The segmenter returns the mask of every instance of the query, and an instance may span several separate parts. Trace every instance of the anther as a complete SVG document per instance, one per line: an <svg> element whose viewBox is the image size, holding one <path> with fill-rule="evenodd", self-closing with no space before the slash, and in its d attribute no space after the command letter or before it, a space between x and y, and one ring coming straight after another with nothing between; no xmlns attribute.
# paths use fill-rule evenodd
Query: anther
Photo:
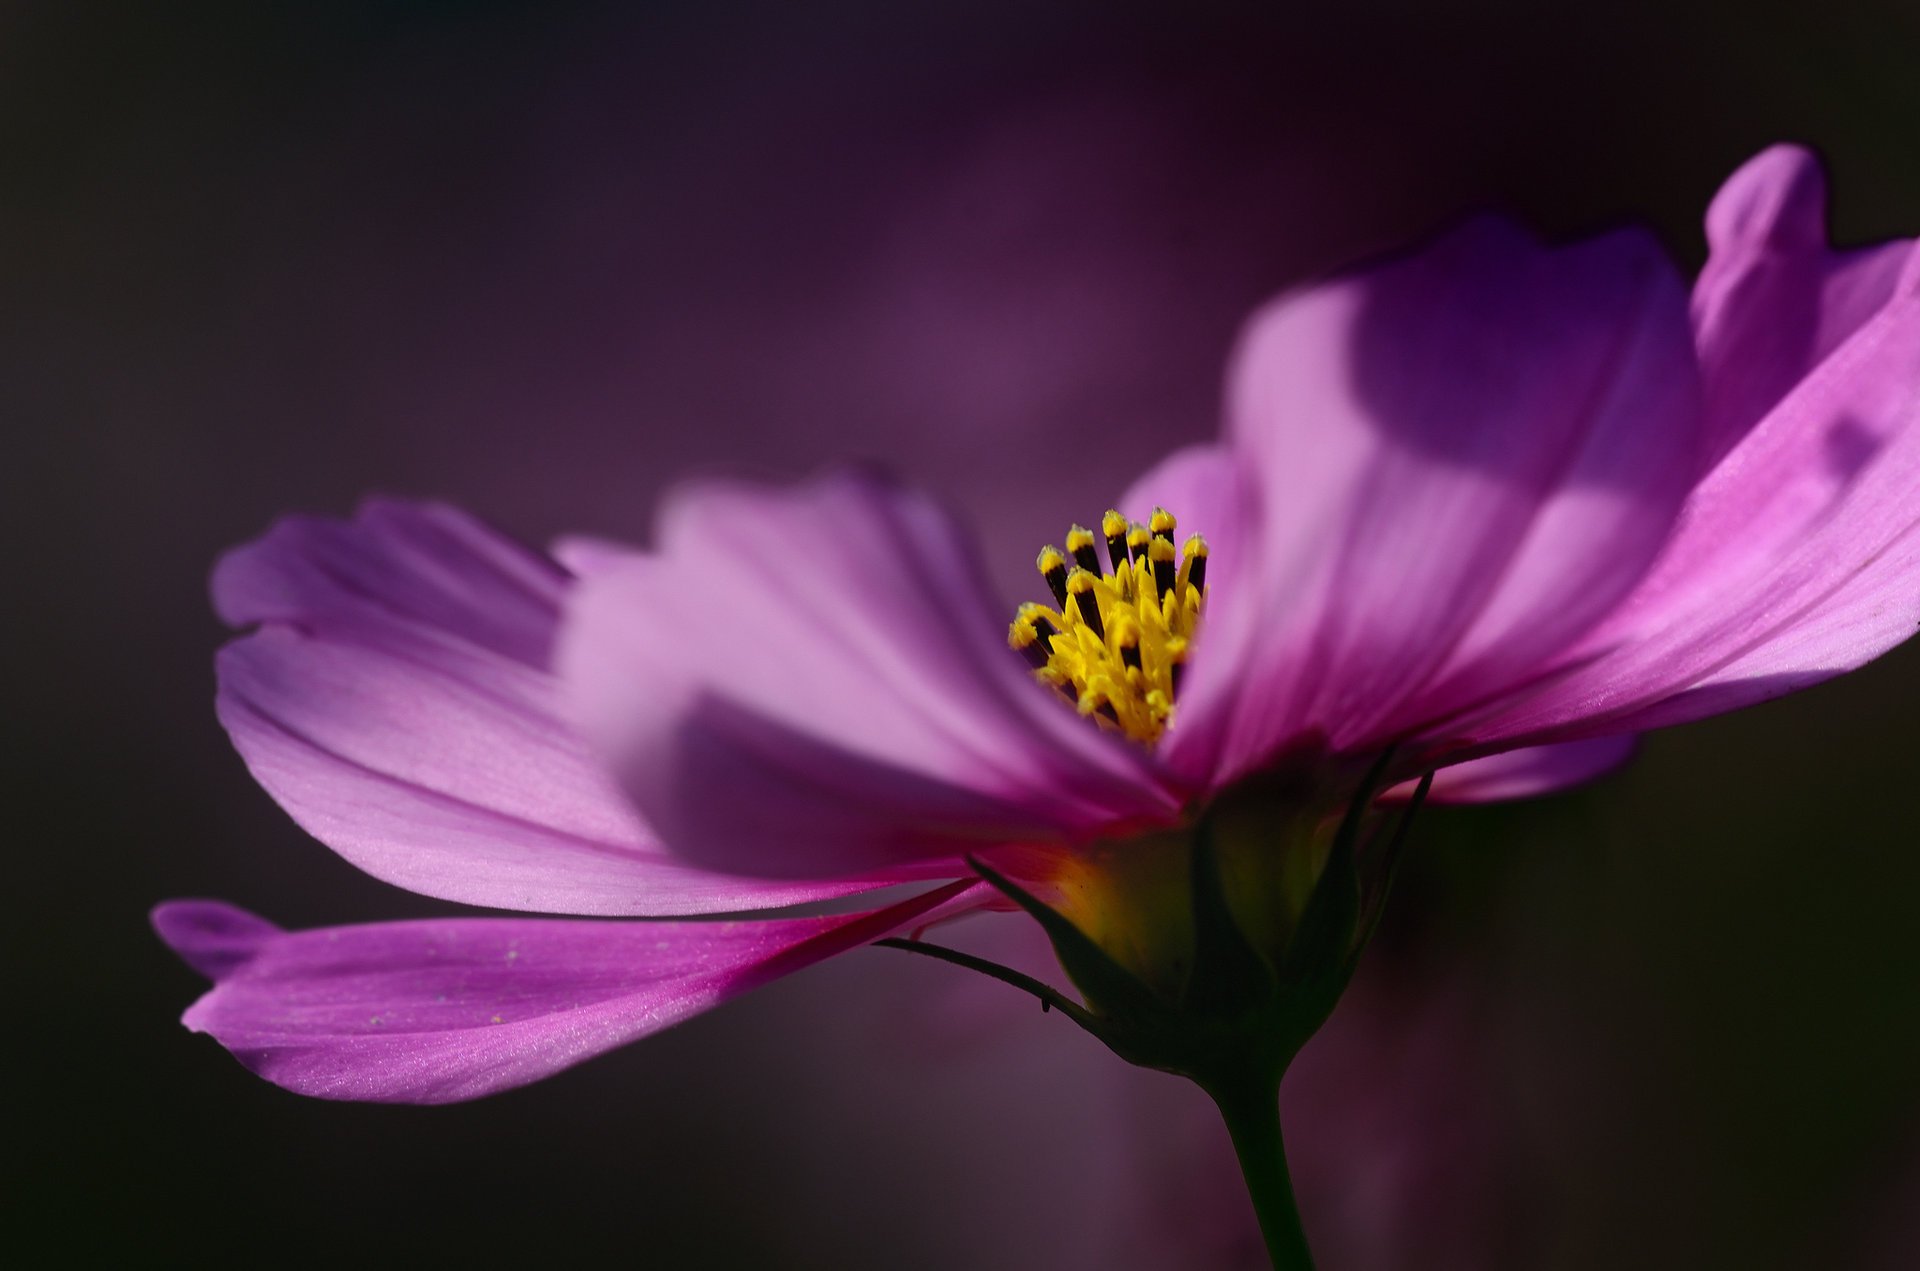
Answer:
<svg viewBox="0 0 1920 1271"><path fill-rule="evenodd" d="M1146 523L1130 522L1115 509L1103 514L1095 529L1072 525L1062 548L1049 546L1035 561L1057 605L1021 604L1008 633L1008 645L1032 667L1034 677L1104 731L1120 733L1141 744L1154 745L1170 724L1200 614L1210 552L1202 536L1191 533L1175 551L1175 517L1160 507Z"/></svg>
<svg viewBox="0 0 1920 1271"><path fill-rule="evenodd" d="M1050 651L1055 638L1061 633L1058 624L1053 621L1053 617L1045 607L1034 603L1027 603L1020 606L1016 614L1016 625L1027 627L1033 631L1040 645Z"/></svg>
<svg viewBox="0 0 1920 1271"><path fill-rule="evenodd" d="M1128 561L1127 541L1128 521L1116 510L1109 510L1103 515L1101 528L1107 546L1109 559L1116 575Z"/></svg>
<svg viewBox="0 0 1920 1271"><path fill-rule="evenodd" d="M1048 649L1042 644L1034 627L1026 622L1017 620L1010 627L1008 635L1009 646L1021 654L1035 670L1046 667L1049 657Z"/></svg>
<svg viewBox="0 0 1920 1271"><path fill-rule="evenodd" d="M1182 549L1185 583L1204 595L1208 548L1203 537L1197 534L1187 539Z"/></svg>
<svg viewBox="0 0 1920 1271"><path fill-rule="evenodd" d="M1155 535L1148 549L1157 594L1163 597L1172 593L1176 580L1175 552L1170 539Z"/></svg>
<svg viewBox="0 0 1920 1271"><path fill-rule="evenodd" d="M1102 573L1092 532L1083 526L1075 524L1069 530L1065 540L1067 550L1077 566L1097 576Z"/></svg>
<svg viewBox="0 0 1920 1271"><path fill-rule="evenodd" d="M1078 699L1077 708L1082 715L1096 716L1113 725L1119 725L1118 711L1103 688L1090 686Z"/></svg>
<svg viewBox="0 0 1920 1271"><path fill-rule="evenodd" d="M1076 601L1081 619L1097 639L1105 642L1105 629L1101 618L1096 591L1097 583L1096 576L1082 569L1074 569L1067 579L1066 588Z"/></svg>
<svg viewBox="0 0 1920 1271"><path fill-rule="evenodd" d="M1036 560L1036 567L1042 575L1059 605L1065 607L1067 599L1067 566L1065 558L1057 548L1049 546L1042 549Z"/></svg>
<svg viewBox="0 0 1920 1271"><path fill-rule="evenodd" d="M1149 522L1149 530L1155 538L1164 539L1171 545L1172 535L1177 525L1176 518L1164 508L1156 506Z"/></svg>
<svg viewBox="0 0 1920 1271"><path fill-rule="evenodd" d="M1124 667L1139 672L1142 668L1142 658L1140 646L1140 635L1137 625L1130 621L1116 623L1114 642Z"/></svg>

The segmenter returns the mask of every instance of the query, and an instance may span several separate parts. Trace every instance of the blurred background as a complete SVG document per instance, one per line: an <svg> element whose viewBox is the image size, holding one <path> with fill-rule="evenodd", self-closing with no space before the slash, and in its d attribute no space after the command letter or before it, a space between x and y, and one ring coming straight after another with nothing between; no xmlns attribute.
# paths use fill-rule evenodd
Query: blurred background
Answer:
<svg viewBox="0 0 1920 1271"><path fill-rule="evenodd" d="M1207 1105L1172 1080L1126 1070L1067 1025L953 969L865 950L546 1083L480 1104L430 1110L318 1104L267 1087L176 1020L203 985L148 933L145 911L163 897L219 895L294 927L450 912L362 876L298 830L250 781L213 719L206 573L213 556L291 509L344 514L368 490L451 498L536 543L567 529L642 539L661 490L695 470L795 475L849 453L878 458L935 489L971 519L1010 598L1028 594L1031 555L1169 447L1213 431L1225 356L1241 316L1272 292L1478 206L1508 206L1557 235L1643 217L1695 268L1705 200L1737 163L1776 138L1814 142L1829 157L1842 242L1920 230L1920 11L1908 3L1324 5L263 3L0 5L0 513L9 523L7 746L10 834L5 1240L39 1264L100 1256L213 1265L598 1257L649 1267L1242 1267L1257 1255L1241 1189ZM1920 647L1776 706L1655 737L1633 768L1571 798L1424 818L1404 890L1351 998L1288 1081L1301 1198L1328 1268L1901 1267L1920 1265L1920 944L1912 940Z"/></svg>

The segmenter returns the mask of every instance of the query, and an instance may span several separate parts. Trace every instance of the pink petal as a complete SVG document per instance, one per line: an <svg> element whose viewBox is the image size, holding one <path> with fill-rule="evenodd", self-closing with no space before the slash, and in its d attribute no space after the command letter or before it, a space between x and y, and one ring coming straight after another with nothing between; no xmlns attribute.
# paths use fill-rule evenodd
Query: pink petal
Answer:
<svg viewBox="0 0 1920 1271"><path fill-rule="evenodd" d="M221 651L217 712L254 775L300 824L368 873L424 894L499 908L594 914L679 914L771 907L855 891L859 887L754 883L700 872L669 858L563 717L558 684L545 668L569 577L553 564L449 508L375 502L349 523L293 517L222 559L214 576L215 603L228 622L261 626Z"/></svg>
<svg viewBox="0 0 1920 1271"><path fill-rule="evenodd" d="M567 535L553 542L549 549L553 559L576 577L585 577L644 554L638 549L627 544L591 535Z"/></svg>
<svg viewBox="0 0 1920 1271"><path fill-rule="evenodd" d="M845 473L790 490L710 485L683 491L664 517L660 554L589 576L570 603L558 661L586 728L645 815L679 855L704 866L785 877L819 877L854 871L889 871L901 877L950 873L964 854L996 843L1057 841L1103 827L1173 817L1177 799L1155 778L1145 752L1103 736L1036 684L1003 640L1010 612L990 599L962 535L934 505L869 476Z"/></svg>
<svg viewBox="0 0 1920 1271"><path fill-rule="evenodd" d="M1911 635L1920 623L1920 413L1920 258L1916 258L1889 301L1755 426L1700 485L1683 512L1680 527L1662 562L1627 602L1573 654L1572 669L1528 700L1471 729L1476 737L1540 740L1630 731L1692 719L1773 697L1861 665Z"/></svg>
<svg viewBox="0 0 1920 1271"><path fill-rule="evenodd" d="M1638 747L1637 737L1624 735L1515 750L1439 769L1428 796L1438 803L1481 803L1525 799L1564 790L1604 776L1629 760ZM1409 798L1417 783L1408 781L1384 796L1395 800Z"/></svg>
<svg viewBox="0 0 1920 1271"><path fill-rule="evenodd" d="M1223 646L1195 662L1180 710L1228 717L1221 778L1258 766L1287 744L1318 735L1336 749L1365 749L1510 683L1592 626L1633 586L1657 553L1695 469L1697 387L1683 290L1669 263L1649 239L1624 232L1556 251L1499 222L1477 221L1422 252L1281 300L1255 319L1237 356L1229 432L1259 486L1251 570L1258 594L1221 599L1206 638Z"/></svg>
<svg viewBox="0 0 1920 1271"><path fill-rule="evenodd" d="M527 1084L675 1023L778 977L898 930L981 885L963 880L881 910L839 916L762 921L624 922L476 918L424 920L289 932L218 901L179 901L160 906L152 917L158 933L190 964L214 977L217 984L188 1010L183 1021L191 1030L210 1034L256 1074L297 1093L332 1099L411 1103L454 1103Z"/></svg>
<svg viewBox="0 0 1920 1271"><path fill-rule="evenodd" d="M1910 239L1849 251L1833 251L1828 242L1826 184L1818 157L1800 147L1781 145L1762 152L1729 178L1710 207L1706 222L1711 254L1694 290L1693 312L1705 384L1710 454L1719 458L1812 369L1886 304L1913 245Z"/></svg>

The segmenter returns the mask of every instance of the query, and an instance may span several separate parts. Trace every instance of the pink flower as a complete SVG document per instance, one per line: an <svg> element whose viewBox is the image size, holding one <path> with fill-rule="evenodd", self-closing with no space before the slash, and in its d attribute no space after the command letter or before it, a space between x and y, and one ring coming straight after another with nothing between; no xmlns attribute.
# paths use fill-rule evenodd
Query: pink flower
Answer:
<svg viewBox="0 0 1920 1271"><path fill-rule="evenodd" d="M1014 634L1080 709L1069 708L1004 646L1004 620L956 524L928 500L864 472L834 475L794 490L711 484L681 489L647 553L582 541L529 553L449 508L372 503L351 524L291 518L220 562L213 588L223 618L254 629L221 652L219 714L256 777L310 831L373 875L426 894L502 910L703 920L647 923L475 917L287 933L222 904L176 901L155 912L162 936L217 983L185 1016L270 1081L322 1097L428 1102L474 1097L545 1076L826 955L1001 901L968 864L976 856L1054 899L1121 960L1153 970L1154 850L1225 798L1312 839L1386 750L1398 780L1438 767L1437 796L1513 798L1584 780L1624 758L1635 732L1755 703L1860 666L1920 625L1920 258L1906 241L1850 253L1827 248L1820 172L1809 154L1779 147L1736 172L1708 212L1709 260L1691 295L1656 244L1633 230L1553 249L1500 220L1475 220L1422 250L1283 297L1253 319L1234 362L1225 437L1161 462L1117 502L1122 521L1149 525L1124 572L1086 558L1054 610L1023 610ZM839 916L705 920L934 882L940 887ZM1204 536L1206 576L1191 578L1200 546L1153 533L1156 506ZM1015 454L1009 463L1072 464L1073 455ZM1084 532L1067 546L1105 554Z"/></svg>

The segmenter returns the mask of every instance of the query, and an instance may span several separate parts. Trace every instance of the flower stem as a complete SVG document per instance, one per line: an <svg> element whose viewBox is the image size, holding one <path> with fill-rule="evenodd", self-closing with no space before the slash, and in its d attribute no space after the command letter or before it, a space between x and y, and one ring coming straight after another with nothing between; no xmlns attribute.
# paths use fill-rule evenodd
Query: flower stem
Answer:
<svg viewBox="0 0 1920 1271"><path fill-rule="evenodd" d="M1277 1079L1252 1078L1205 1084L1226 1122L1275 1271L1312 1271L1313 1261L1293 1196L1279 1120Z"/></svg>

